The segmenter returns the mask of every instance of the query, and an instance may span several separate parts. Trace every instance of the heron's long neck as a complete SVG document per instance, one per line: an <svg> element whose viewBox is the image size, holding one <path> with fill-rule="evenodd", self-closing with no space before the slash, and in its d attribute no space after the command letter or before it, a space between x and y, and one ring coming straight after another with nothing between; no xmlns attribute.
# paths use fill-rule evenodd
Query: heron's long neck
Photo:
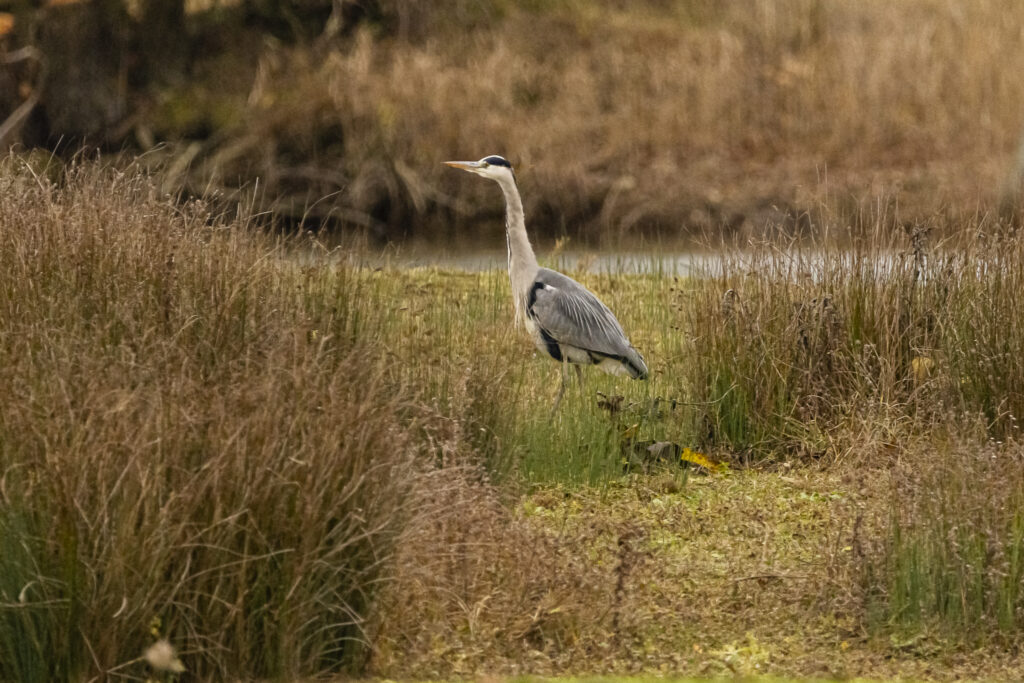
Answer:
<svg viewBox="0 0 1024 683"><path fill-rule="evenodd" d="M517 323L521 320L525 312L529 292L538 271L538 264L526 232L523 205L515 181L511 179L501 179L499 183L503 191L506 202L506 232L508 247L509 278L515 303Z"/></svg>

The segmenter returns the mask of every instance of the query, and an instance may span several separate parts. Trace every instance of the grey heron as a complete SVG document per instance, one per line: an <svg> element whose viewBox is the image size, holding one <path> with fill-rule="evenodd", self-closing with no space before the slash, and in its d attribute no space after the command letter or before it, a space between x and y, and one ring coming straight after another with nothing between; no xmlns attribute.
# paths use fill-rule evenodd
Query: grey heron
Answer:
<svg viewBox="0 0 1024 683"><path fill-rule="evenodd" d="M556 271L539 267L526 231L523 206L511 164L502 156L492 155L477 161L447 161L448 166L468 171L495 181L503 191L506 205L506 230L509 276L514 302L516 326L523 322L538 349L562 364L562 381L553 409L558 407L566 386L566 364L574 364L580 376L580 365L594 365L611 374L628 375L635 379L647 379L648 369L641 354L633 347L613 313L595 295L573 279Z"/></svg>

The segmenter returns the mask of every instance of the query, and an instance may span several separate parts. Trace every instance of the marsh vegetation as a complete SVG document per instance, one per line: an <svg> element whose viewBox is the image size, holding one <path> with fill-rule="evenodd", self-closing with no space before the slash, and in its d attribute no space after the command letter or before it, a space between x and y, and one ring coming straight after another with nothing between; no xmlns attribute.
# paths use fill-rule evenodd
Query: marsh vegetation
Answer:
<svg viewBox="0 0 1024 683"><path fill-rule="evenodd" d="M264 208L290 224L367 229L380 241L415 237L438 241L479 236L480 217L496 215L487 190L445 174L438 161L505 153L518 169L534 234L551 240L564 235L591 242L630 243L640 235L760 235L766 224L783 224L792 232L813 231L822 208L844 220L866 212L868 221L885 200L896 223L926 217L956 225L963 214L1014 196L1013 172L1024 104L1020 43L1024 9L1012 0L835 3L819 0L641 2L466 0L307 0L299 4L262 0L16 4L11 48L30 44L47 58L44 81L29 62L10 67L10 78L0 81L0 102L20 102L19 92L33 90L41 97L38 109L8 142L50 146L71 157L81 143L140 154L165 166L168 187L184 184L201 196L215 188L232 200L259 186Z"/></svg>
<svg viewBox="0 0 1024 683"><path fill-rule="evenodd" d="M0 105L29 114L2 127L3 141L23 144L0 160L0 680L35 681L167 678L300 680L331 675L413 679L528 674L632 674L1024 678L1024 576L1024 241L1020 234L1020 119L1024 106L1024 5L1008 0L833 3L816 0L644 2L506 1L111 2L18 3L0 22L7 48L32 47L0 75ZM503 246L500 199L492 186L445 173L441 161L495 153L513 160L542 263L568 272L610 305L651 368L646 383L588 372L551 417L559 369L514 328L507 272L499 268L396 267L411 240L459 260L469 248ZM683 273L666 249L676 243L709 249Z"/></svg>
<svg viewBox="0 0 1024 683"><path fill-rule="evenodd" d="M1013 229L992 219L969 224L957 239L868 229L841 250L822 244L805 260L796 245L768 242L725 253L725 266L703 275L573 273L617 310L653 371L647 384L591 374L550 420L558 369L511 329L506 274L363 267L358 252L324 250L313 237L281 238L256 230L244 213L214 215L201 201L176 202L144 171L77 161L52 181L18 156L0 168L7 246L0 255L2 552L0 634L2 678L20 680L145 674L140 654L155 638L170 638L189 671L212 678L310 675L329 671L425 676L504 672L676 670L834 675L858 672L922 674L936 657L970 652L997 673L1015 665L998 653L1021 635L1021 520L1024 468L1018 430L1024 380L1021 290L1024 248Z"/></svg>

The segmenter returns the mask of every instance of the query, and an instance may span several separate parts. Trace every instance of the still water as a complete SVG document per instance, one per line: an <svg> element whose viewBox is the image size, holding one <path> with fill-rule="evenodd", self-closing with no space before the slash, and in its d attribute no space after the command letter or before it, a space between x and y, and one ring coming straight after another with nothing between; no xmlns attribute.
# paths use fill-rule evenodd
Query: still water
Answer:
<svg viewBox="0 0 1024 683"><path fill-rule="evenodd" d="M651 273L682 276L720 272L724 257L711 251L634 252L586 251L569 250L550 256L542 252L537 253L540 265L561 270L586 270L599 273ZM386 266L402 268L436 267L474 272L507 268L507 253L503 250L492 250L450 251L420 250L405 252L383 253L368 258L368 265Z"/></svg>
<svg viewBox="0 0 1024 683"><path fill-rule="evenodd" d="M927 280L932 269L956 254L937 255L915 254L908 250L879 248L857 249L811 246L807 247L760 244L744 248L730 247L713 248L688 245L637 250L537 248L539 265L563 271L620 274L652 274L683 277L713 277L727 273L754 273L773 278L820 280L835 272L856 273L873 277L904 271L919 271L918 276ZM507 268L507 252L503 248L441 248L436 245L399 246L382 249L318 246L312 249L303 248L292 252L293 257L305 262L344 262L362 267L410 269L417 268L436 268L474 272ZM980 264L979 278L989 269L988 264Z"/></svg>

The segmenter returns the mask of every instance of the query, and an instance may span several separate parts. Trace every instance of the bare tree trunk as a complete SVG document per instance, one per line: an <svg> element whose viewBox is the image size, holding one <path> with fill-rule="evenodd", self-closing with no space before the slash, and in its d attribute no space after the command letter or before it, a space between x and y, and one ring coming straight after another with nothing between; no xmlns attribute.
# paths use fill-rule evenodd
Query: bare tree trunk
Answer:
<svg viewBox="0 0 1024 683"><path fill-rule="evenodd" d="M46 62L40 52L33 47L27 46L3 55L1 61L6 65L12 65L24 62L33 62L37 67L37 77L35 85L24 99L20 98L20 89L18 81L5 72L0 76L0 105L8 114L0 126L0 153L19 142L24 142L22 132L25 125L41 98L42 83L46 81Z"/></svg>
<svg viewBox="0 0 1024 683"><path fill-rule="evenodd" d="M188 41L185 22L184 0L145 0L142 9L141 25L137 33L138 50L142 63L142 68L139 77L142 83L165 82L183 73L187 55Z"/></svg>
<svg viewBox="0 0 1024 683"><path fill-rule="evenodd" d="M48 6L40 27L39 49L49 61L48 77L43 87L43 106L51 140L87 141L97 143L105 142L109 132L125 114L127 95L127 58L126 41L130 20L120 0L93 0L86 2Z"/></svg>

